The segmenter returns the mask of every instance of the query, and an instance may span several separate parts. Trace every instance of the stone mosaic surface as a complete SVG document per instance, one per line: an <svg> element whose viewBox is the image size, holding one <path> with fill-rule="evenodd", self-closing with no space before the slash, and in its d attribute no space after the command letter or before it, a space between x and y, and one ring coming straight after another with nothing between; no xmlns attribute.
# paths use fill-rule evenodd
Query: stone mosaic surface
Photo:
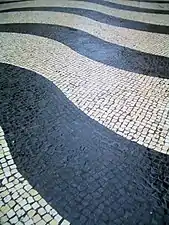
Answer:
<svg viewBox="0 0 169 225"><path fill-rule="evenodd" d="M41 6L54 7L65 7L78 8L92 10L112 16L115 16L121 19L129 19L131 23L131 21L136 21L149 23L154 24L163 25L161 24L168 26L169 20L168 15L164 15L162 14L158 15L154 13L155 14L142 13L140 12L138 16L138 12L130 11L126 11L112 8L98 4L90 2L80 1L71 1L73 0L60 1L50 0L47 2L43 0L36 0L34 1L28 1L24 2L12 3L4 5L1 6L1 10L16 8L31 7Z"/></svg>
<svg viewBox="0 0 169 225"><path fill-rule="evenodd" d="M169 147L168 142L169 131L168 130L168 121L169 83L168 79L156 78L132 73L127 73L122 70L112 68L85 58L74 52L62 45L48 40L42 39L32 36L21 36L14 34L12 35L2 34L1 49L2 61L7 62L24 67L32 69L42 74L55 83L66 95L72 102L91 117L114 131L127 138L150 148L167 153ZM62 56L57 58L58 53L58 47ZM101 74L99 69L102 68L103 72ZM17 49L16 52L11 49ZM42 57L38 60L40 54ZM44 68L44 62L47 67ZM20 47L17 43L21 43ZM59 73L54 72L59 70Z"/></svg>
<svg viewBox="0 0 169 225"><path fill-rule="evenodd" d="M105 224L135 224L143 223L148 224L165 223L168 219L168 155L157 152L130 141L116 134L89 117L80 110L50 81L42 76L31 71L4 63L0 65L1 69L1 82L3 86L1 94L2 99L1 116L2 125L10 151L19 171L47 202L65 218L73 224ZM11 87L9 92L8 86Z"/></svg>
<svg viewBox="0 0 169 225"><path fill-rule="evenodd" d="M0 126L0 160L1 164L0 175L0 223L5 225L12 224L28 224L89 225L117 225L121 224L130 225L155 225L168 224L169 218L168 174L169 170L169 60L168 35L169 25L168 4L140 3L133 1L98 0L74 1L38 1L6 1L6 4L0 4Z"/></svg>
<svg viewBox="0 0 169 225"><path fill-rule="evenodd" d="M57 211L52 208L38 193L22 176L18 171L15 163L14 162L9 150L8 145L4 137L4 132L0 126L0 163L1 161L0 178L2 184L0 188L0 193L1 197L0 204L0 223L5 225L10 224L15 224L19 225L23 224L27 225L36 224L41 225L45 224L56 225L60 224L65 225L69 225L70 223L59 215Z"/></svg>

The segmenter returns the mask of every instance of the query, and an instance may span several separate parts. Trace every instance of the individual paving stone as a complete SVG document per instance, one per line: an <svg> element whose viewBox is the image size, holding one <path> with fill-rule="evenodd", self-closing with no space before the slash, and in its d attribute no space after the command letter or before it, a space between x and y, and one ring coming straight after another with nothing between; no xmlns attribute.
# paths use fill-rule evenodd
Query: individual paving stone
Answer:
<svg viewBox="0 0 169 225"><path fill-rule="evenodd" d="M55 216L58 214L56 210L55 209L51 209L53 210L50 210L50 215Z"/></svg>
<svg viewBox="0 0 169 225"><path fill-rule="evenodd" d="M40 201L38 200L42 199L40 195L39 194L34 197L35 201Z"/></svg>
<svg viewBox="0 0 169 225"><path fill-rule="evenodd" d="M1 207L1 211L4 215L8 213L10 211L10 207L7 205Z"/></svg>
<svg viewBox="0 0 169 225"><path fill-rule="evenodd" d="M25 225L20 221L19 221L15 224L18 225Z"/></svg>
<svg viewBox="0 0 169 225"><path fill-rule="evenodd" d="M6 185L8 181L7 181L6 177L4 180L3 178L2 185Z"/></svg>
<svg viewBox="0 0 169 225"><path fill-rule="evenodd" d="M27 192L24 191L24 193L22 195L23 198L26 199L30 196Z"/></svg>
<svg viewBox="0 0 169 225"><path fill-rule="evenodd" d="M16 179L13 181L14 185L15 185L19 184L19 180Z"/></svg>
<svg viewBox="0 0 169 225"><path fill-rule="evenodd" d="M8 189L12 188L14 185L11 181L10 183L7 183L6 186Z"/></svg>
<svg viewBox="0 0 169 225"><path fill-rule="evenodd" d="M58 224L62 219L62 218L59 214L55 216L54 219Z"/></svg>
<svg viewBox="0 0 169 225"><path fill-rule="evenodd" d="M39 204L43 207L45 207L47 204L47 202L43 199L42 198L39 202Z"/></svg>
<svg viewBox="0 0 169 225"><path fill-rule="evenodd" d="M5 151L4 153L5 157L9 156L10 154L10 152L9 151Z"/></svg>
<svg viewBox="0 0 169 225"><path fill-rule="evenodd" d="M25 199L24 199L20 201L19 204L21 207L25 206L27 203Z"/></svg>
<svg viewBox="0 0 169 225"><path fill-rule="evenodd" d="M36 211L32 209L30 210L29 210L28 215L30 218L34 218L33 217L36 213Z"/></svg>
<svg viewBox="0 0 169 225"><path fill-rule="evenodd" d="M38 211L39 214L42 215L46 214L46 210L43 208L39 208Z"/></svg>
<svg viewBox="0 0 169 225"><path fill-rule="evenodd" d="M1 141L0 139L0 143L3 148L6 147L7 147L7 145L6 141L2 139Z"/></svg>
<svg viewBox="0 0 169 225"><path fill-rule="evenodd" d="M6 152L9 153L9 148L7 147L3 147L3 150L5 154ZM4 137L3 138L4 140ZM8 153L8 155L9 155L9 154ZM4 156L4 155L3 154L3 156Z"/></svg>
<svg viewBox="0 0 169 225"><path fill-rule="evenodd" d="M0 200L0 206L1 208L4 204L4 202Z"/></svg>
<svg viewBox="0 0 169 225"><path fill-rule="evenodd" d="M16 177L12 176L9 178L9 182L12 182L16 179L14 178Z"/></svg>
<svg viewBox="0 0 169 225"><path fill-rule="evenodd" d="M11 196L9 195L8 195L3 199L5 203L7 203L11 200Z"/></svg>
<svg viewBox="0 0 169 225"><path fill-rule="evenodd" d="M47 214L43 216L43 219L47 222L51 221L52 219L52 217L48 214Z"/></svg>
<svg viewBox="0 0 169 225"><path fill-rule="evenodd" d="M11 218L10 221L11 224L16 224L18 221L18 219L16 215L15 217Z"/></svg>
<svg viewBox="0 0 169 225"><path fill-rule="evenodd" d="M24 215L20 220L25 224L30 218L26 215Z"/></svg>
<svg viewBox="0 0 169 225"><path fill-rule="evenodd" d="M63 225L70 225L70 223L66 220L64 219L62 223L60 224Z"/></svg>
<svg viewBox="0 0 169 225"><path fill-rule="evenodd" d="M12 218L15 214L15 213L12 209L8 211L7 214L8 218Z"/></svg>
<svg viewBox="0 0 169 225"><path fill-rule="evenodd" d="M19 195L16 191L12 196L12 197L14 200L18 198L19 196Z"/></svg>
<svg viewBox="0 0 169 225"><path fill-rule="evenodd" d="M8 161L8 165L10 165L14 164L14 161L12 159Z"/></svg>
<svg viewBox="0 0 169 225"><path fill-rule="evenodd" d="M27 191L31 190L31 186L28 184L23 188Z"/></svg>
<svg viewBox="0 0 169 225"><path fill-rule="evenodd" d="M0 219L3 215L4 216L2 212L0 210Z"/></svg>
<svg viewBox="0 0 169 225"><path fill-rule="evenodd" d="M15 212L19 210L20 209L20 205L19 204L16 204L15 208L14 206L14 210Z"/></svg>
<svg viewBox="0 0 169 225"><path fill-rule="evenodd" d="M25 180L23 179L25 178L21 177L20 176L19 181L23 182Z"/></svg>
<svg viewBox="0 0 169 225"><path fill-rule="evenodd" d="M58 225L58 222L57 221L53 219L50 223L50 225Z"/></svg>
<svg viewBox="0 0 169 225"><path fill-rule="evenodd" d="M46 211L49 212L53 209L52 208L50 205L46 205L45 208Z"/></svg>
<svg viewBox="0 0 169 225"><path fill-rule="evenodd" d="M11 160L12 158L13 157L9 154L6 158L7 160Z"/></svg>
<svg viewBox="0 0 169 225"><path fill-rule="evenodd" d="M18 190L18 192L23 198L23 194L25 193L25 190L21 188L21 189Z"/></svg>
<svg viewBox="0 0 169 225"><path fill-rule="evenodd" d="M32 204L33 209L35 209L35 210L40 207L38 203L36 202Z"/></svg>
<svg viewBox="0 0 169 225"><path fill-rule="evenodd" d="M4 197L9 195L9 191L8 190L4 190L6 191L1 192L1 197Z"/></svg>
<svg viewBox="0 0 169 225"><path fill-rule="evenodd" d="M28 204L27 204L22 208L26 211L27 211L31 209L31 206Z"/></svg>
<svg viewBox="0 0 169 225"><path fill-rule="evenodd" d="M11 170L12 169L16 169L16 165L10 165Z"/></svg>
<svg viewBox="0 0 169 225"><path fill-rule="evenodd" d="M14 187L18 190L21 190L19 189L23 188L23 184L20 183L18 184Z"/></svg>
<svg viewBox="0 0 169 225"><path fill-rule="evenodd" d="M21 178L21 174L17 172L17 170L14 169L14 171L16 171L16 174L14 176L17 178Z"/></svg>
<svg viewBox="0 0 169 225"><path fill-rule="evenodd" d="M8 202L9 207L12 208L16 205L16 202L13 200L12 200Z"/></svg>
<svg viewBox="0 0 169 225"><path fill-rule="evenodd" d="M26 225L30 225L34 224L32 219L28 220L25 224Z"/></svg>
<svg viewBox="0 0 169 225"><path fill-rule="evenodd" d="M30 195L33 196L37 195L38 193L36 190L32 189L30 190L29 191Z"/></svg>
<svg viewBox="0 0 169 225"><path fill-rule="evenodd" d="M42 219L37 213L33 218L34 223L36 223Z"/></svg>
<svg viewBox="0 0 169 225"><path fill-rule="evenodd" d="M11 174L15 174L13 175L15 176L17 172L17 169L12 169L11 172Z"/></svg>
<svg viewBox="0 0 169 225"><path fill-rule="evenodd" d="M0 174L0 180L3 180L5 178L4 174Z"/></svg>
<svg viewBox="0 0 169 225"><path fill-rule="evenodd" d="M44 220L40 220L40 221L35 224L37 225L46 225L46 222Z"/></svg>
<svg viewBox="0 0 169 225"><path fill-rule="evenodd" d="M20 209L16 211L16 213L18 217L22 217L25 213L23 209L19 208ZM15 211L15 208L14 209Z"/></svg>
<svg viewBox="0 0 169 225"><path fill-rule="evenodd" d="M4 164L2 163L6 163L6 159L4 158L0 158L1 165L2 165ZM2 167L3 167L4 166L2 166Z"/></svg>
<svg viewBox="0 0 169 225"><path fill-rule="evenodd" d="M6 216L4 216L0 218L1 223L3 224L8 221L8 217Z"/></svg>
<svg viewBox="0 0 169 225"><path fill-rule="evenodd" d="M33 197L32 197L28 195L29 197L27 199L28 203L33 203L34 201Z"/></svg>
<svg viewBox="0 0 169 225"><path fill-rule="evenodd" d="M17 191L14 185L13 187L9 189L11 195L15 193L17 193ZM13 181L13 183L14 183L14 182Z"/></svg>
<svg viewBox="0 0 169 225"><path fill-rule="evenodd" d="M2 225L11 225L11 223L9 222L7 222Z"/></svg>

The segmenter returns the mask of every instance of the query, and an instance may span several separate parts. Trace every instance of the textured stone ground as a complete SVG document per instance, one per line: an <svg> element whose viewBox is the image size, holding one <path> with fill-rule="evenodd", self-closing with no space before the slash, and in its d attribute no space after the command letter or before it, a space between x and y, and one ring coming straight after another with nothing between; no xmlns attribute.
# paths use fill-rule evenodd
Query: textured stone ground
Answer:
<svg viewBox="0 0 169 225"><path fill-rule="evenodd" d="M0 188L0 224L59 224L64 225L73 224L107 225L126 224L132 225L169 224L169 197L168 192L169 180L168 176L169 168L169 31L169 2L159 2L103 0L51 1L38 0L36 1L16 1L0 4L0 127L0 160L1 164L0 177L2 184Z"/></svg>

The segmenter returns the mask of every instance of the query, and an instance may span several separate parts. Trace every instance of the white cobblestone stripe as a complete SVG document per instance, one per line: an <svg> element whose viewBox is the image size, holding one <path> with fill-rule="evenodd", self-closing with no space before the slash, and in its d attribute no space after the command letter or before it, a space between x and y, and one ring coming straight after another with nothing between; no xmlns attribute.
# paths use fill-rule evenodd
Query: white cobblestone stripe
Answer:
<svg viewBox="0 0 169 225"><path fill-rule="evenodd" d="M51 0L47 1L43 0L35 0L37 1L10 3L3 6L2 6L0 11L7 9L15 8L20 7L18 8L31 7L45 6L50 7L66 7L79 8L87 9L92 10L106 14L111 16L115 16L120 18L143 22L161 25L168 25L169 23L169 15L155 14L151 14L131 11L127 11L116 9L115 9L97 4L93 3L78 1L71 1L67 0L63 1L57 1Z"/></svg>
<svg viewBox="0 0 169 225"><path fill-rule="evenodd" d="M127 29L127 28L116 27L109 25L100 23L95 21L81 16L64 13L54 12L49 12L37 11L33 12L27 11L29 12L20 12L0 13L0 24L13 23L35 23L50 24L54 24L71 27L82 30L102 39L106 41L124 46L133 49L144 52L169 57L169 35L165 34L159 34Z"/></svg>
<svg viewBox="0 0 169 225"><path fill-rule="evenodd" d="M118 3L114 2L112 2L104 0L75 0L73 1L78 1L89 2L102 5L110 8L123 10L126 11L146 13L160 14L164 14L168 15L169 14L169 10L167 8L165 9L159 9L147 8L143 8L140 6L134 6L126 5L124 1L123 4Z"/></svg>
<svg viewBox="0 0 169 225"><path fill-rule="evenodd" d="M6 142L2 128L0 126L0 160L1 164L0 169L0 180L2 180L2 184L0 188L0 194L1 198L0 203L0 224L7 225L7 224L24 225L43 225L47 224L52 225L69 225L70 223L65 219L60 216L58 212L49 205L38 193L22 176L18 171L10 153L7 142Z"/></svg>
<svg viewBox="0 0 169 225"><path fill-rule="evenodd" d="M165 1L162 1L162 3L147 2L145 1L146 2L138 1L134 1L118 0L106 0L106 1L119 4L123 4L129 6L139 7L143 8L156 9L160 9L165 10L169 9L169 3L166 2L165 4Z"/></svg>
<svg viewBox="0 0 169 225"><path fill-rule="evenodd" d="M139 74L133 73L107 66L89 59L77 53L60 43L45 38L28 35L7 33L0 33L1 49L0 61L29 69L34 71L43 75L48 79L54 82L62 91L75 105L92 118L115 132L128 139L155 150L168 154L169 142L169 119L168 115L169 107L169 80L160 78L151 77Z"/></svg>

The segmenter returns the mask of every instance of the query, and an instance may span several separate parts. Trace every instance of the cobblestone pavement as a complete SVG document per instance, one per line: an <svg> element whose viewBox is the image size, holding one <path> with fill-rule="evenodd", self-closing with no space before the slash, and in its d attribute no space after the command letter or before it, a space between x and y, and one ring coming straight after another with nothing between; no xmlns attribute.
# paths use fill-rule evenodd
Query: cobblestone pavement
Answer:
<svg viewBox="0 0 169 225"><path fill-rule="evenodd" d="M0 160L1 164L0 175L1 184L0 189L0 224L30 224L93 225L116 225L120 224L131 225L165 225L169 224L169 91L169 1L143 1L103 0L23 1L0 1L0 148Z"/></svg>

